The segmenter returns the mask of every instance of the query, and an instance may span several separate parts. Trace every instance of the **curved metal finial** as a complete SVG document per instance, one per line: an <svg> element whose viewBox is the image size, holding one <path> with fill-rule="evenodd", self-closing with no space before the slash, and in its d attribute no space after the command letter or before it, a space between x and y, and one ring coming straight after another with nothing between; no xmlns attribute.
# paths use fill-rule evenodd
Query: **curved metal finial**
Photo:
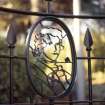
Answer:
<svg viewBox="0 0 105 105"><path fill-rule="evenodd" d="M84 45L85 45L87 49L91 49L91 47L93 44L93 40L90 32L88 28L87 28L84 40Z"/></svg>
<svg viewBox="0 0 105 105"><path fill-rule="evenodd" d="M16 22L15 21L11 23L8 30L7 37L7 42L9 46L14 46L16 43L16 39L17 27Z"/></svg>

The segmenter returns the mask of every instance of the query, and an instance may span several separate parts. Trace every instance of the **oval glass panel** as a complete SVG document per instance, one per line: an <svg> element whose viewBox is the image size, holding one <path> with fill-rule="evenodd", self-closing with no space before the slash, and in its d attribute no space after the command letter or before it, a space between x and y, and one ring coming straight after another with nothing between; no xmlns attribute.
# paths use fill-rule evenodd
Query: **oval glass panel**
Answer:
<svg viewBox="0 0 105 105"><path fill-rule="evenodd" d="M71 91L72 88L75 80L76 70L76 55L75 48L72 36L69 30L63 22L58 19L54 17L45 17L40 20L31 27L27 40L26 56L27 60L27 66L28 76L32 85L36 92L42 96L47 97L59 97L64 95Z"/></svg>

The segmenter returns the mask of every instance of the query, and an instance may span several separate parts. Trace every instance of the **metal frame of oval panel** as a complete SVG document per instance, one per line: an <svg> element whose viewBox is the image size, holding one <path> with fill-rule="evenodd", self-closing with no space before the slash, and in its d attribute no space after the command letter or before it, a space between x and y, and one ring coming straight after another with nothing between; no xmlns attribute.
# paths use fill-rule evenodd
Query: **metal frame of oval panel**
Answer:
<svg viewBox="0 0 105 105"><path fill-rule="evenodd" d="M75 81L77 65L76 56L75 46L74 43L73 38L69 30L65 24L60 20L54 17L45 17L41 19L34 24L32 26L30 29L27 39L26 44L25 56L26 58L27 71L28 77L33 88L34 88L35 92L37 92L40 96L45 97L54 97L54 98L58 97L62 97L66 95L71 92L73 86ZM36 88L37 82L36 84L32 77L33 73L32 75L30 60L29 62L30 57L29 52L30 46L32 35L35 29L39 24L43 22L44 21L50 21L55 23L59 25L65 32L68 39L69 44L71 53L72 60L71 65L72 63L72 67L71 74L67 73L70 75L71 75L71 80L67 80L69 81L67 88L63 87L65 88L62 92L58 93L55 93L55 94L51 96L47 95L45 95ZM50 67L45 63L48 62L52 62L56 65L57 61L59 55L56 54L58 54L60 50L59 49L58 53L54 53L56 56L55 60L52 59L47 56L43 51L39 51L39 48L35 48L37 47L35 46L34 45L35 49L31 48L33 54L33 58L34 57L40 58L38 62L40 62L44 64L44 65ZM46 79L48 83L47 82L48 87L49 87L53 90L51 91L55 91L53 87L51 85L53 84L49 83L53 81L51 78L49 81L49 78L54 77L58 79L58 83L63 82L58 78L60 78L58 74L56 73L60 72L59 68L61 68L63 71L61 64L60 66L55 66L58 68L56 72L54 71L53 70L53 74L49 73L50 76L42 71L40 72L43 72L46 77L47 75ZM51 41L51 37L57 38L58 37L59 41L59 44L58 45L63 48L63 45L60 45L60 38L58 36L55 36L50 33L49 35L47 32L46 36L43 36L44 35L39 32L38 35L40 36L36 36L36 40L34 39L35 42L40 39L37 38L42 38L43 42L44 42L50 46L52 42ZM42 59L41 54L43 55L42 53L44 53L44 56L45 56L49 59L47 60L42 60L45 62L41 62ZM70 61L70 60L67 56L65 59L65 63L71 62ZM57 47L56 44L58 43L54 44L54 48L56 51ZM40 70L40 66L39 68L36 64L35 66L36 68ZM53 26L51 29L55 29ZM58 28L57 30L60 32L60 31ZM52 70L51 66L50 69ZM46 28L49 29L49 27ZM64 38L64 36L61 37ZM40 32L40 29L39 30ZM43 83L43 80L42 81Z"/></svg>

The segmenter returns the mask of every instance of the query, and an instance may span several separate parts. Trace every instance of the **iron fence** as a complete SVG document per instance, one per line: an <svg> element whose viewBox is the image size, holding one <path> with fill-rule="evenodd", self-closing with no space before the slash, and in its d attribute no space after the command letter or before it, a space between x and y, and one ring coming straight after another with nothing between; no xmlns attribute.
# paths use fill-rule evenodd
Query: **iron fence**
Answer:
<svg viewBox="0 0 105 105"><path fill-rule="evenodd" d="M45 102L40 102L36 104L38 105L52 105L59 104L64 105L62 104L66 105L65 104L71 105L76 104L86 104L93 105L95 103L100 103L104 105L105 104L105 100L94 100L92 94L92 78L91 61L94 60L105 60L105 57L92 57L91 54L92 50L92 46L94 43L92 37L92 36L89 30L87 30L84 40L84 44L86 48L87 56L80 57L75 55L72 56L75 56L76 60L74 63L75 63L79 60L85 61L84 60L88 61L87 62L88 68L88 94L89 92L88 100L77 101L73 100L65 101L56 101L56 97L49 97L47 101ZM30 100L30 103L15 103L13 97L14 99L13 94L14 96L13 89L13 61L14 59L17 60L19 59L25 61L27 66L29 62L27 62L27 53L25 57L14 56L13 54L13 50L15 49L16 38L12 35L11 36L11 32L7 34L12 37L11 38L7 37L8 46L9 50L9 55L0 55L0 59L4 59L7 60L8 58L9 62L9 81L10 84L9 91L10 89L9 93L9 97L10 103L6 104L0 104L3 105L7 105L11 104L16 105L33 105L37 103L32 103ZM51 18L52 17L60 18L64 18L75 19L73 18L82 19L105 19L105 15L100 15L102 16L98 15L95 16L91 15L79 15L63 14L54 14L50 13L50 4L48 1L48 13L36 12L25 11L14 9L10 9L2 7L0 7L0 11L3 12L16 14L27 15L39 16L43 17L47 17ZM73 43L71 46L72 47L74 47ZM67 91L67 94L69 94L69 91ZM12 30L13 28L15 26L12 26ZM54 22L56 20L55 18ZM30 74L29 77L30 79ZM52 60L51 62L53 62ZM30 81L32 81L31 79ZM76 74L76 71L75 72Z"/></svg>

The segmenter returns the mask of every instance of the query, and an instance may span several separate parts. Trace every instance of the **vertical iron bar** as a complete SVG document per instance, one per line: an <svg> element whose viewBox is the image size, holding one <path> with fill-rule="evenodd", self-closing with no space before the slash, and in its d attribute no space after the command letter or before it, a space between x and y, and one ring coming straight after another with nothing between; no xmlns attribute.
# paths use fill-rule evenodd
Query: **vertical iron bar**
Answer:
<svg viewBox="0 0 105 105"><path fill-rule="evenodd" d="M49 14L50 10L50 1L48 1L48 11L47 11Z"/></svg>
<svg viewBox="0 0 105 105"><path fill-rule="evenodd" d="M28 97L30 98L30 104L34 103L33 102L33 96Z"/></svg>
<svg viewBox="0 0 105 105"><path fill-rule="evenodd" d="M74 96L70 95L69 96L69 105L73 105L72 101L72 97Z"/></svg>
<svg viewBox="0 0 105 105"><path fill-rule="evenodd" d="M10 91L9 89L10 95L9 93L10 97L9 95L10 99L9 102L10 100L10 104L13 104L13 67L12 60L13 54L13 50L15 47L16 42L17 28L17 23L13 20L14 21L10 24L9 29L7 35L7 39L8 47L10 52L9 53L9 79L10 85L9 83L10 87Z"/></svg>
<svg viewBox="0 0 105 105"><path fill-rule="evenodd" d="M88 49L87 50L88 62L88 81L89 85L88 83L89 87L88 85L89 89L88 92L89 90L89 105L92 105L92 77L91 64L91 60L90 56L92 55L90 55L91 49L92 48Z"/></svg>
<svg viewBox="0 0 105 105"><path fill-rule="evenodd" d="M10 85L10 104L13 104L13 67L12 62L13 50L14 47L10 46L9 45L10 52L10 56L9 69L9 73Z"/></svg>
<svg viewBox="0 0 105 105"><path fill-rule="evenodd" d="M88 28L86 31L86 32L84 40L84 44L86 47L87 55L88 59L87 57L88 63L88 84L89 82L88 86L89 90L88 89L89 93L89 105L90 105L94 104L92 102L92 77L91 64L91 57L90 59L91 55L91 47L93 44L93 40L90 32Z"/></svg>
<svg viewBox="0 0 105 105"><path fill-rule="evenodd" d="M50 97L49 100L49 105L54 105L54 98Z"/></svg>
<svg viewBox="0 0 105 105"><path fill-rule="evenodd" d="M47 2L47 13L50 13L51 11L50 7L52 6L50 5L52 0L46 0Z"/></svg>

